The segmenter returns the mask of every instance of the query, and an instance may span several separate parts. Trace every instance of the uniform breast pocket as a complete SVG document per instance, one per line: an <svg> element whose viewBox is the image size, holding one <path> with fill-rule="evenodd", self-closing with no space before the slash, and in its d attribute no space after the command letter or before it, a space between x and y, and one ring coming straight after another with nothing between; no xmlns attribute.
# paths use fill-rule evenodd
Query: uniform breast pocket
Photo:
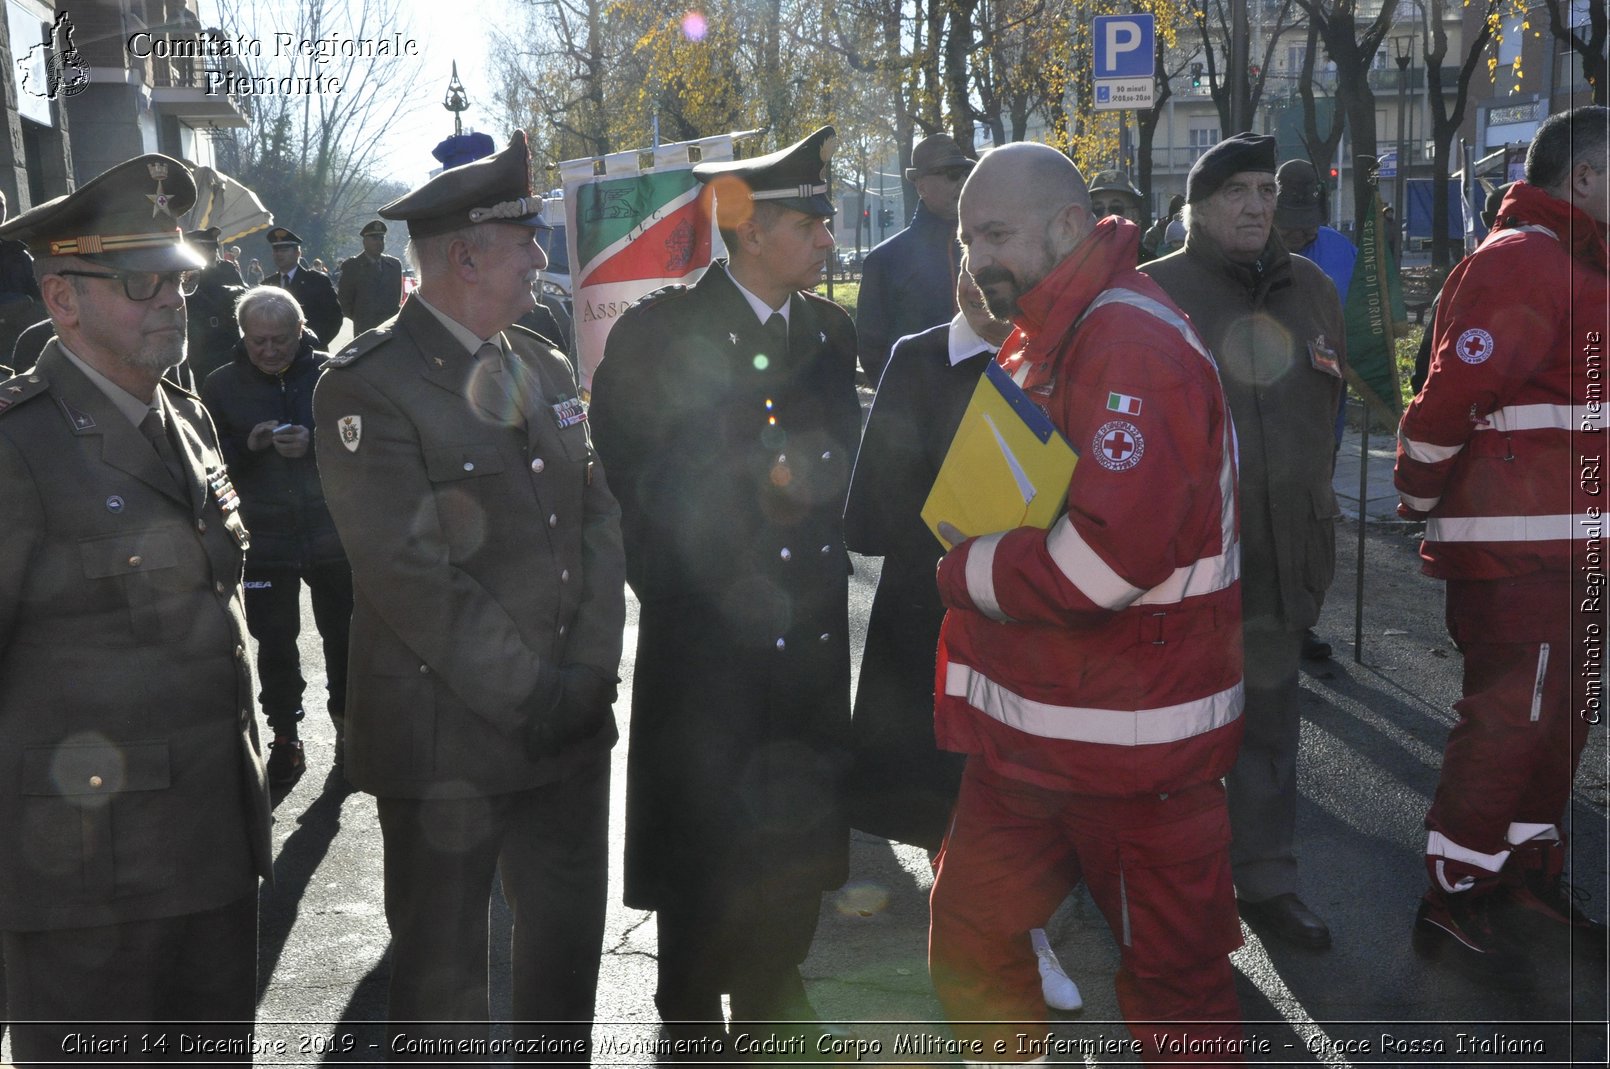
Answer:
<svg viewBox="0 0 1610 1069"><path fill-rule="evenodd" d="M125 605L136 641L155 642L163 639L162 601L164 594L173 591L179 580L179 547L171 530L159 529L82 540L79 545L84 577L108 610L115 602Z"/></svg>
<svg viewBox="0 0 1610 1069"><path fill-rule="evenodd" d="M567 459L580 464L585 463L592 454L590 436L587 423L583 421L561 429L558 434Z"/></svg>
<svg viewBox="0 0 1610 1069"><path fill-rule="evenodd" d="M20 792L23 796L22 863L36 875L41 900L103 900L110 897L155 892L171 879L170 857L166 847L172 820L163 810L171 782L169 747L165 739L119 743L68 743L24 748Z"/></svg>
<svg viewBox="0 0 1610 1069"><path fill-rule="evenodd" d="M477 553L486 539L489 512L498 506L504 483L499 477L506 471L503 461L495 446L470 444L427 450L425 454L426 474L433 485L437 516L453 559L462 560Z"/></svg>

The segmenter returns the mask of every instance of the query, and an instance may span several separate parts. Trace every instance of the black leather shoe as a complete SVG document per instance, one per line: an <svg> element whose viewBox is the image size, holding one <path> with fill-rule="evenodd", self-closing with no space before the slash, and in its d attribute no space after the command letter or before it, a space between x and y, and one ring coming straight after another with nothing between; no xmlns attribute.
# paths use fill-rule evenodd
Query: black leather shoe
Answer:
<svg viewBox="0 0 1610 1069"><path fill-rule="evenodd" d="M1329 928L1292 892L1257 902L1238 900L1239 913L1252 927L1265 929L1287 943L1309 950L1326 950L1332 945Z"/></svg>
<svg viewBox="0 0 1610 1069"><path fill-rule="evenodd" d="M1302 640L1301 655L1303 659L1310 661L1323 661L1331 658L1333 649L1330 643L1318 637L1311 627L1305 631Z"/></svg>

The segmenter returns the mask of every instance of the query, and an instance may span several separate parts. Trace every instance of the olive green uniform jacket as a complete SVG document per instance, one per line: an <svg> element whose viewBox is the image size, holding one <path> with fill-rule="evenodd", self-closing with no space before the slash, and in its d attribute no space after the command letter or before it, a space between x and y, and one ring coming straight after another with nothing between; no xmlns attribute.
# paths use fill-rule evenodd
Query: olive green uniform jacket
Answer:
<svg viewBox="0 0 1610 1069"><path fill-rule="evenodd" d="M402 298L402 264L396 257L381 255L376 262L361 254L344 260L340 268L338 297L344 315L352 320L354 335L361 334L397 314Z"/></svg>
<svg viewBox="0 0 1610 1069"><path fill-rule="evenodd" d="M420 798L476 797L515 792L554 782L611 748L618 734L610 727L541 763L527 759L522 742L540 668L582 662L613 676L618 666L623 633L625 568L618 506L594 457L588 427L567 361L528 332L508 329L515 411L492 412L477 401L475 359L423 305L411 300L392 323L369 333L330 359L315 391L316 442L326 499L353 568L354 598L346 721L346 774L352 785L381 797Z"/></svg>
<svg viewBox="0 0 1610 1069"><path fill-rule="evenodd" d="M1315 263L1286 251L1273 234L1260 261L1262 269L1232 263L1194 231L1183 250L1141 266L1188 315L1215 357L1239 446L1243 616L1247 628L1300 631L1315 624L1334 574L1337 504L1332 485L1335 447L1334 424L1344 386L1345 334L1336 287Z"/></svg>
<svg viewBox="0 0 1610 1069"><path fill-rule="evenodd" d="M51 341L34 368L0 384L0 751L0 929L19 931L96 926L201 912L249 895L271 871L267 792L253 712L253 687L240 583L247 539L209 416L197 398L164 381L161 387L189 489L182 494L149 441Z"/></svg>

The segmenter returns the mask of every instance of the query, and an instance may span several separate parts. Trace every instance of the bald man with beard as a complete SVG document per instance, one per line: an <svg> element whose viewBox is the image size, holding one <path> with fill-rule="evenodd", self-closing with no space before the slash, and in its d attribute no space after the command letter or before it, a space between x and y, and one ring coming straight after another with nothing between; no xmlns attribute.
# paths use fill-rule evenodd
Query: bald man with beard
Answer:
<svg viewBox="0 0 1610 1069"><path fill-rule="evenodd" d="M938 566L938 586L948 612L940 638L935 721L938 745L968 755L955 815L940 857L932 899L931 966L935 987L959 1039L987 1043L1000 1059L1033 1057L1016 1036L1047 1020L1027 936L1082 879L1120 944L1117 1001L1148 1057L1239 1063L1243 1041L1229 953L1241 943L1230 878L1228 813L1220 778L1231 768L1240 739L1242 700L1236 474L1229 416L1212 360L1183 314L1135 266L1141 230L1127 219L1093 219L1085 181L1067 157L1043 145L1013 144L985 154L962 189L959 238L992 313L1015 323L999 361L1081 454L1067 491L1068 510L1047 530L1028 527L997 533L944 530L954 545Z"/></svg>

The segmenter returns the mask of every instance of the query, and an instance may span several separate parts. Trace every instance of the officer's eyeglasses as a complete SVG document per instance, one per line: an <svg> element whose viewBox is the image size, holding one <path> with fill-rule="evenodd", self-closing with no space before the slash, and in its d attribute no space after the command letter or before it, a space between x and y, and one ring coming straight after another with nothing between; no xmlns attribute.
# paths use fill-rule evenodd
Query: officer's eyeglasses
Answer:
<svg viewBox="0 0 1610 1069"><path fill-rule="evenodd" d="M930 173L942 177L951 182L959 182L966 178L971 170L971 166L955 165L936 170Z"/></svg>
<svg viewBox="0 0 1610 1069"><path fill-rule="evenodd" d="M52 273L67 276L121 280L126 295L130 301L141 302L153 299L165 284L172 284L182 296L189 297L195 293L198 285L200 272L195 270L160 272L123 271L117 272L97 272L74 270L65 270Z"/></svg>

